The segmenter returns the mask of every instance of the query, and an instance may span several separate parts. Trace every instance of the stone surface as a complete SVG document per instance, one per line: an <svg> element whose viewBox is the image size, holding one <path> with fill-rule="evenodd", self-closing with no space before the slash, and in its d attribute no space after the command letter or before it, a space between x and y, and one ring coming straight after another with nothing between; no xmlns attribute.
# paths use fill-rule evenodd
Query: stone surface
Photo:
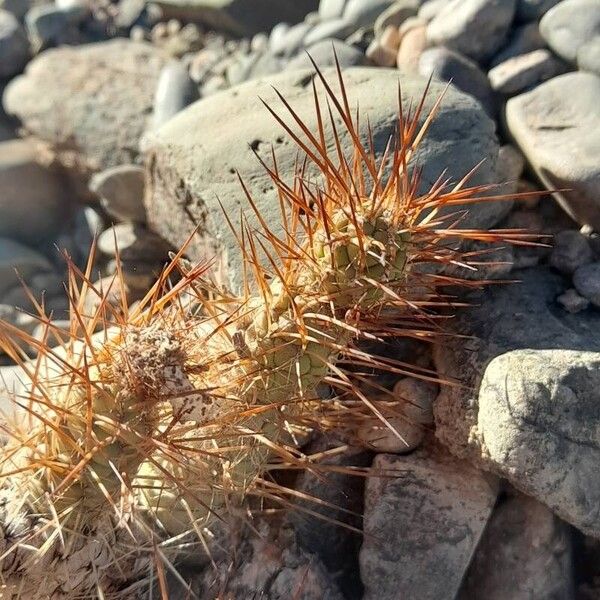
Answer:
<svg viewBox="0 0 600 600"><path fill-rule="evenodd" d="M476 299L477 304L458 315L452 328L472 338L437 346L434 353L439 376L456 378L465 388L443 387L434 405L437 437L456 455L466 457L506 478L516 487L547 505L564 519L584 531L600 535L600 520L596 510L600 497L600 483L594 474L600 455L596 432L600 426L595 391L600 383L600 340L597 333L600 322L600 314L590 311L577 315L567 314L554 301L567 287L560 276L551 274L545 267L514 272L513 277L522 283L489 289Z"/></svg>
<svg viewBox="0 0 600 600"><path fill-rule="evenodd" d="M197 224L201 224L200 233L210 240L218 240L230 266L230 276L238 282L241 273L240 255L235 238L224 222L217 198L221 201L228 215L237 215L242 207L253 224L254 218L248 208L236 174L237 169L246 182L262 215L276 233L281 233L278 203L269 178L252 153L252 147L267 161L271 161L271 144L274 145L280 172L292 174L297 154L296 146L259 101L259 95L288 120L270 85L275 85L313 131L317 129L309 72L295 71L262 81L248 82L221 94L197 102L178 115L157 132L149 145L149 188L146 198L150 224L176 247L184 242ZM446 93L441 109L420 149L420 159L423 164L422 189L433 184L446 167L450 177L457 180L483 159L484 163L474 177L473 184L496 181L498 147L494 134L494 126L472 98L452 89ZM343 72L351 104L360 104L364 122L368 114L373 129L376 153L380 156L392 132L397 114L397 71L382 69L349 68ZM506 213L506 204L486 203L475 208L464 223L466 227L490 227ZM403 99L416 101L423 92L427 80L420 78L404 78L402 82ZM206 239L198 236L191 243L188 252L194 258L206 256ZM444 86L434 82L425 105L425 114L434 103ZM326 76L338 90L333 71L327 71ZM342 145L347 144L348 137L342 134Z"/></svg>
<svg viewBox="0 0 600 600"><path fill-rule="evenodd" d="M258 598L262 600L281 600L292 598L299 600L344 600L344 597L329 576L319 559L303 550L298 544L290 528L282 528L276 533L277 525L268 530L258 524L259 535L252 530L235 550L233 562L229 556L218 566L216 574L210 566L205 571L201 597L220 597L245 599Z"/></svg>
<svg viewBox="0 0 600 600"><path fill-rule="evenodd" d="M596 37L600 36L600 0L563 0L546 13L540 22L540 32L552 50L562 58L572 63L576 62L578 48Z"/></svg>
<svg viewBox="0 0 600 600"><path fill-rule="evenodd" d="M0 301L7 302L3 297L10 288L21 287L21 281L17 273L26 281L35 274L52 270L52 266L46 257L32 249L18 242L5 237L0 237Z"/></svg>
<svg viewBox="0 0 600 600"><path fill-rule="evenodd" d="M90 182L90 190L98 196L104 209L117 220L143 223L147 220L143 202L144 188L144 170L141 166L133 165L120 165L95 174Z"/></svg>
<svg viewBox="0 0 600 600"><path fill-rule="evenodd" d="M577 290L570 288L557 297L557 301L564 309L570 313L575 314L587 309L590 305L590 301L578 294Z"/></svg>
<svg viewBox="0 0 600 600"><path fill-rule="evenodd" d="M355 24L356 28L361 27L368 27L373 25L379 15L391 5L393 4L394 0L348 0L344 12L344 17Z"/></svg>
<svg viewBox="0 0 600 600"><path fill-rule="evenodd" d="M397 52L383 45L379 39L375 38L369 45L365 53L366 57L375 65L385 67L391 67L395 66L397 58Z"/></svg>
<svg viewBox="0 0 600 600"><path fill-rule="evenodd" d="M539 49L529 53L518 55L499 64L488 72L488 78L493 89L504 94L516 94L551 78L563 73L567 70L567 66L546 49Z"/></svg>
<svg viewBox="0 0 600 600"><path fill-rule="evenodd" d="M539 31L538 22L524 24L512 30L506 42L498 52L494 56L490 62L492 68L501 63L517 56L531 52L545 47L545 43Z"/></svg>
<svg viewBox="0 0 600 600"><path fill-rule="evenodd" d="M139 158L138 143L153 105L153 98L160 69L166 61L165 57L150 45L122 39L75 47L65 47L48 50L29 63L25 74L11 81L4 94L4 105L7 112L20 118L26 131L46 143L62 162L77 173L87 174L113 166L135 161Z"/></svg>
<svg viewBox="0 0 600 600"><path fill-rule="evenodd" d="M553 242L553 246L549 261L551 266L561 272L567 275L571 275L581 266L593 262L593 252L586 236L575 230L565 230L554 236Z"/></svg>
<svg viewBox="0 0 600 600"><path fill-rule="evenodd" d="M271 53L277 56L291 56L297 52L301 47L306 36L312 29L315 25L304 22L295 25L290 28L283 34L271 40L270 47Z"/></svg>
<svg viewBox="0 0 600 600"><path fill-rule="evenodd" d="M490 58L503 43L513 19L515 7L515 0L451 0L440 11L429 24L427 32L429 40L434 44L446 46L478 61Z"/></svg>
<svg viewBox="0 0 600 600"><path fill-rule="evenodd" d="M600 225L600 164L597 158L600 147L600 77L590 73L576 72L558 76L540 85L533 90L510 99L506 106L506 120L510 132L533 168L548 189L565 189L570 191L555 192L554 196L570 216L582 225L588 224L597 229Z"/></svg>
<svg viewBox="0 0 600 600"><path fill-rule="evenodd" d="M533 21L542 17L548 10L561 1L562 0L517 0L516 11L516 19L522 21Z"/></svg>
<svg viewBox="0 0 600 600"><path fill-rule="evenodd" d="M152 127L157 128L161 126L176 114L194 101L198 99L198 89L190 77L189 72L185 65L179 61L171 61L162 68L158 81L154 99L152 122Z"/></svg>
<svg viewBox="0 0 600 600"><path fill-rule="evenodd" d="M365 64L365 56L360 50L341 41L336 39L327 39L316 43L306 48L306 52L302 52L288 62L286 69L291 70L314 69L308 54L310 55L320 69L335 66L335 61L336 55L341 67L345 68L353 66L359 66Z"/></svg>
<svg viewBox="0 0 600 600"><path fill-rule="evenodd" d="M109 256L116 256L118 251L119 256L124 260L137 260L148 263L165 260L170 247L164 240L154 233L137 224L131 223L119 223L104 231L98 238L98 250Z"/></svg>
<svg viewBox="0 0 600 600"><path fill-rule="evenodd" d="M411 28L402 35L401 41L396 60L396 64L401 71L414 74L419 72L420 59L428 44L425 25L418 25Z"/></svg>
<svg viewBox="0 0 600 600"><path fill-rule="evenodd" d="M158 0L154 2L162 9L163 19L176 18L185 21L194 21L203 23L216 30L224 30L239 35L251 36L256 33L271 30L278 22L298 23L310 12L318 9L318 0L278 0L275 4L270 0Z"/></svg>
<svg viewBox="0 0 600 600"><path fill-rule="evenodd" d="M0 79L11 77L22 70L25 66L28 60L30 52L27 37L21 25L13 14L5 10L0 9Z"/></svg>
<svg viewBox="0 0 600 600"><path fill-rule="evenodd" d="M314 26L305 36L303 42L305 46L309 46L317 42L330 38L343 39L350 35L356 28L353 22L344 17L342 18L325 21Z"/></svg>
<svg viewBox="0 0 600 600"><path fill-rule="evenodd" d="M425 50L421 56L418 63L419 74L426 77L432 76L443 81L451 81L454 86L478 100L489 115L494 115L496 111L496 103L488 79L475 62L460 54L444 47L436 47Z"/></svg>
<svg viewBox="0 0 600 600"><path fill-rule="evenodd" d="M36 244L50 239L56 236L69 218L72 206L69 190L64 181L59 175L36 162L36 152L34 146L26 140L16 139L0 143L0 236L11 237L24 242Z"/></svg>
<svg viewBox="0 0 600 600"><path fill-rule="evenodd" d="M595 307L600 307L600 262L593 263L580 266L573 274L573 283L579 294L591 302Z"/></svg>
<svg viewBox="0 0 600 600"><path fill-rule="evenodd" d="M550 512L547 507L533 499L512 491L495 509L482 537L460 592L455 600L528 600L537 599L572 600L574 596L572 567L571 538L569 527Z"/></svg>
<svg viewBox="0 0 600 600"><path fill-rule="evenodd" d="M398 27L407 19L412 16L416 15L420 4L420 0L397 0L384 10L377 18L374 25L375 36L380 37L388 26L392 25Z"/></svg>
<svg viewBox="0 0 600 600"><path fill-rule="evenodd" d="M600 75L600 36L596 36L595 38L583 44L578 48L577 55L577 65L580 70L593 72L597 75Z"/></svg>
<svg viewBox="0 0 600 600"><path fill-rule="evenodd" d="M365 496L364 539L360 554L361 575L365 588L364 600L394 600L414 597L416 589L421 600L447 600L455 595L495 503L497 492L494 480L478 472L467 464L450 457L442 450L428 450L418 451L405 457L378 454L372 468L381 471L382 477L373 476L368 478Z"/></svg>
<svg viewBox="0 0 600 600"><path fill-rule="evenodd" d="M318 12L321 19L325 20L337 18L341 17L343 13L346 4L346 0L320 0Z"/></svg>

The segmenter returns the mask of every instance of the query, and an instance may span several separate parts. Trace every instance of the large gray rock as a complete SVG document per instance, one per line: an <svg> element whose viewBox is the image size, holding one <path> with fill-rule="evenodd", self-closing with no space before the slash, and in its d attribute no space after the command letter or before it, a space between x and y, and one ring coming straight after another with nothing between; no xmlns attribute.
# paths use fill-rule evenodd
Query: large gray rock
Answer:
<svg viewBox="0 0 600 600"><path fill-rule="evenodd" d="M427 31L428 38L432 44L444 45L476 60L481 61L489 58L499 49L508 32L515 12L515 0L452 0L440 10L429 24Z"/></svg>
<svg viewBox="0 0 600 600"><path fill-rule="evenodd" d="M578 48L600 35L600 0L564 0L549 10L540 21L540 32L551 48L562 58L572 63L576 63Z"/></svg>
<svg viewBox="0 0 600 600"><path fill-rule="evenodd" d="M557 518L544 505L532 498L513 492L496 507L482 537L457 600L529 600L536 599L570 600L574 597L570 533L568 525Z"/></svg>
<svg viewBox="0 0 600 600"><path fill-rule="evenodd" d="M518 488L546 504L564 519L584 531L596 536L600 535L600 519L597 508L600 498L600 481L596 474L600 451L597 432L600 428L597 393L600 382L600 340L597 333L600 322L600 314L590 312L579 315L566 314L555 303L555 298L569 286L560 278L541 268L512 273L521 283L486 291L477 301L478 306L465 310L455 323L456 330L473 338L436 346L435 359L440 376L454 378L467 387L443 387L435 403L436 436L458 456L466 457L506 478Z"/></svg>
<svg viewBox="0 0 600 600"><path fill-rule="evenodd" d="M68 187L59 175L36 162L36 151L33 144L25 140L16 139L0 143L0 236L11 237L24 242L35 244L49 240L57 235L69 218L72 205Z"/></svg>
<svg viewBox="0 0 600 600"><path fill-rule="evenodd" d="M252 81L217 95L194 103L156 132L149 142L149 186L146 196L149 220L153 228L176 246L182 244L199 223L203 236L195 236L187 251L194 258L205 256L206 238L217 240L229 263L231 277L239 284L241 273L241 255L235 237L225 223L218 199L231 220L238 222L240 209L244 210L253 225L257 225L239 184L236 169L243 177L263 217L276 233L281 234L279 204L269 176L253 154L253 148L267 161L271 161L271 145L275 148L279 171L291 181L298 150L293 141L262 105L258 96L264 98L287 122L291 120L270 86L275 86L304 120L310 130L317 131L310 72L296 71L259 81ZM450 177L457 180L483 159L484 163L473 179L473 183L495 182L498 152L493 123L472 98L451 88L446 94L439 113L420 149L419 160L423 166L422 189L432 185L446 168ZM361 106L363 124L368 114L373 131L375 150L380 157L392 132L397 116L398 71L385 69L351 68L343 72L351 104ZM507 206L500 203L485 203L472 209L464 227L490 227L505 214ZM402 78L403 102L415 101L422 95L427 82L424 78ZM442 83L432 83L423 114L430 109L444 87ZM326 76L337 90L334 72L328 70ZM350 148L349 136L342 134L342 147Z"/></svg>
<svg viewBox="0 0 600 600"><path fill-rule="evenodd" d="M30 52L28 39L22 27L14 15L7 11L0 9L0 79L6 78L14 75L22 70L26 64L28 60Z"/></svg>
<svg viewBox="0 0 600 600"><path fill-rule="evenodd" d="M274 2L270 0L153 0L162 10L164 18L177 18L188 21L195 21L203 23L217 30L226 30L238 35L250 35L265 31L269 31L280 22L296 23L302 20L306 14L317 9L319 4L318 0L278 0Z"/></svg>
<svg viewBox="0 0 600 600"><path fill-rule="evenodd" d="M392 600L417 597L421 600L446 600L455 596L495 504L497 492L494 478L485 476L467 464L448 456L444 451L421 450L407 456L377 455L373 465L374 475L367 480L364 519L364 539L360 554L361 575L365 588L364 600ZM378 469L382 476L376 475Z"/></svg>
<svg viewBox="0 0 600 600"><path fill-rule="evenodd" d="M582 225L589 224L597 230L600 226L600 162L598 158L600 151L600 78L592 73L574 72L556 77L540 85L533 90L510 99L506 106L506 119L510 132L535 171L549 189L566 189L553 195L570 216Z"/></svg>
<svg viewBox="0 0 600 600"><path fill-rule="evenodd" d="M85 175L113 166L139 160L138 144L152 108L158 75L167 58L151 45L122 39L75 47L64 47L46 51L30 62L24 74L10 82L4 94L4 105L7 112L20 118L26 131L44 142L66 166Z"/></svg>

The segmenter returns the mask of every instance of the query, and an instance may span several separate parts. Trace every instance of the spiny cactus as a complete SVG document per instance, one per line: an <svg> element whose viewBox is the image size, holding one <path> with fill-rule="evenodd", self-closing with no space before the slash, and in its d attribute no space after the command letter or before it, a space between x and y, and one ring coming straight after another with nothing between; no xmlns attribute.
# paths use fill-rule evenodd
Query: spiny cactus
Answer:
<svg viewBox="0 0 600 600"><path fill-rule="evenodd" d="M394 400L371 400L368 370L378 368L404 375L412 373L408 365L363 351L357 342L403 336L429 340L441 334L436 309L448 301L435 290L444 284L480 285L444 275L443 266L467 264L473 258L460 255L460 240L523 241L527 237L520 231L487 232L457 229L461 216L450 208L503 197L485 196L488 187L465 187L466 179L452 186L441 178L426 194L418 194L419 171L408 166L434 115L422 115L423 100L410 115L403 114L401 103L396 133L382 159L377 161L370 134L362 144L338 67L340 91L336 94L322 75L334 144L333 152L327 150L323 110L313 81L319 131L310 132L282 97L302 136L267 106L305 155L290 183L278 171L276 160L265 165L279 193L284 236L276 237L262 217L242 181L242 188L260 226L253 229L243 217L237 234L245 268L243 293L232 294L210 280L210 264L187 267L183 247L139 306L131 312L125 302L115 310L90 282L94 252L84 274L70 263L71 325L69 331L58 330L38 308L47 335L40 342L4 323L0 329L2 346L21 366L28 379L25 393L11 397L19 415L1 425L6 438L1 457L0 569L7 584L4 594L35 600L46 598L139 598L155 579L167 598L165 573L179 563L205 556L212 526L224 522L249 496L284 501L286 492L269 474L276 468L318 468L300 449L313 429L330 429L349 437L367 423L380 422L401 437L388 420ZM354 143L350 155L341 145L333 114L340 118ZM93 314L84 314L84 299L91 292L100 296ZM16 341L34 345L38 358L29 362ZM306 176L308 163L322 174L319 181ZM337 392L322 399L319 392L324 384ZM181 277L176 285L167 283L176 269ZM100 323L107 327L100 336L92 334ZM117 271L115 285L123 285ZM62 345L51 350L53 339Z"/></svg>

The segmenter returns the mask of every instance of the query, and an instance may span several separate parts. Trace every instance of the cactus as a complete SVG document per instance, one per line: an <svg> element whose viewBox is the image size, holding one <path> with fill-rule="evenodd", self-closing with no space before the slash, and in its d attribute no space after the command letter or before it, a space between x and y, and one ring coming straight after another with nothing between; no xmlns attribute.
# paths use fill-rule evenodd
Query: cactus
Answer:
<svg viewBox="0 0 600 600"><path fill-rule="evenodd" d="M411 374L406 365L363 351L356 342L400 336L433 339L441 334L435 309L446 301L435 290L439 284L480 285L441 274L443 266L469 263L457 247L462 239L523 241L527 237L519 231L487 232L458 229L450 207L503 198L487 195L488 188L439 181L426 194L417 194L418 171L407 166L434 115L422 119L423 102L409 116L399 112L397 133L381 161L376 159L371 140L361 143L338 69L341 94L337 95L319 72L327 97L336 145L333 152L327 152L317 88L313 81L320 130L312 134L286 103L292 120L306 133L303 139L268 107L306 156L290 184L278 171L276 161L265 166L279 192L285 234L278 239L263 220L242 181L242 187L261 227L253 229L244 218L238 236L246 270L243 294L233 294L210 280L210 265L188 266L182 248L138 307L130 312L125 301L115 310L90 282L93 251L85 273L70 264L71 328L66 332L57 330L38 307L47 335L39 342L4 323L0 330L1 343L30 379L26 392L11 399L21 415L2 426L7 441L1 451L0 568L9 593L21 598L136 598L155 578L166 596L165 571L205 553L209 531L252 496L273 500L286 495L267 474L279 468L318 468L300 451L303 440L313 429L332 429L348 437L366 422L380 422L401 437L386 418L393 403L370 400L367 369L379 368L400 374ZM331 113L336 110L354 143L351 157L341 146ZM84 296L96 292L100 298L93 314L84 314ZM38 356L32 363L20 352L18 340L34 345ZM310 181L304 176L307 161L320 171L321 182ZM335 397L322 398L319 392L323 383L335 389ZM180 281L169 287L169 277L178 270ZM107 325L100 337L92 334L99 324ZM63 346L51 349L53 337Z"/></svg>

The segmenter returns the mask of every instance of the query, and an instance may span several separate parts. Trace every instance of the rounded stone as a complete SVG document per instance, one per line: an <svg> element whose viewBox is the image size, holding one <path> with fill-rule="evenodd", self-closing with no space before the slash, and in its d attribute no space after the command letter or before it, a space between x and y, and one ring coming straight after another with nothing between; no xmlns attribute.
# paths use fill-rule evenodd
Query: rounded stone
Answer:
<svg viewBox="0 0 600 600"><path fill-rule="evenodd" d="M600 36L596 36L595 38L583 44L578 48L577 55L577 65L580 70L592 72L600 76Z"/></svg>
<svg viewBox="0 0 600 600"><path fill-rule="evenodd" d="M5 293L12 288L18 287L21 288L21 278L26 281L36 273L52 271L53 267L46 257L31 248L11 239L4 237L0 237L0 302Z"/></svg>
<svg viewBox="0 0 600 600"><path fill-rule="evenodd" d="M600 226L600 163L598 159L600 148L600 78L592 73L574 72L555 77L528 92L512 98L506 103L506 121L511 134L529 162L548 189L559 190L553 194L568 214L581 225L589 225L598 230Z"/></svg>
<svg viewBox="0 0 600 600"><path fill-rule="evenodd" d="M144 262L150 262L166 260L170 246L159 236L137 224L127 223L119 223L104 231L98 238L98 249L105 254L111 256L119 256L124 260L138 260Z"/></svg>
<svg viewBox="0 0 600 600"><path fill-rule="evenodd" d="M178 248L200 222L199 234L192 239L187 251L192 260L212 256L216 246L223 251L230 268L229 275L238 285L242 273L241 254L236 239L223 218L223 209L233 220L242 208L253 226L258 226L241 189L236 172L240 172L262 216L276 234L282 234L278 200L269 176L254 156L253 149L269 163L273 145L280 172L292 177L298 154L297 146L260 102L261 97L286 120L290 120L272 88L277 88L306 123L309 130L317 131L311 71L293 71L263 80L247 82L220 94L198 101L153 134L148 146L149 180L146 201L151 226ZM420 160L423 167L421 190L428 189L446 169L448 176L457 181L483 159L482 165L471 180L472 184L496 182L498 151L494 124L471 97L452 88L446 92L438 114L420 148ZM345 70L343 75L351 106L360 105L363 124L368 116L373 130L376 155L381 157L397 122L398 72L394 70L353 67ZM473 207L463 223L464 227L487 228L498 222L510 207L507 203L489 202ZM402 80L402 103L417 102L427 86L427 78L405 76ZM424 115L429 111L446 86L433 81L424 105ZM335 71L327 70L324 75L339 96ZM350 147L349 137L341 131L341 147ZM362 127L361 134L366 142L367 128Z"/></svg>
<svg viewBox="0 0 600 600"><path fill-rule="evenodd" d="M420 4L420 0L398 0L385 9L377 18L374 26L375 36L380 37L389 25L397 28L405 21L409 18L416 15Z"/></svg>
<svg viewBox="0 0 600 600"><path fill-rule="evenodd" d="M555 235L553 241L553 248L550 257L550 265L562 273L569 275L573 273L581 266L593 262L593 252L587 238L577 230L564 230Z"/></svg>
<svg viewBox="0 0 600 600"><path fill-rule="evenodd" d="M362 65L366 63L365 55L357 48L337 39L327 39L316 43L306 49L306 52L301 52L297 56L290 60L286 68L287 70L298 69L296 70L309 69L314 69L309 56L313 59L319 68L322 69L335 66L336 57L341 67L345 68L353 66Z"/></svg>
<svg viewBox="0 0 600 600"><path fill-rule="evenodd" d="M600 262L597 262L581 266L576 270L573 276L573 283L575 288L579 294L591 302L595 307L600 307Z"/></svg>
<svg viewBox="0 0 600 600"><path fill-rule="evenodd" d="M394 3L394 0L348 0L344 12L343 16L354 24L355 28L362 27L368 27L373 25L379 15L391 5Z"/></svg>
<svg viewBox="0 0 600 600"><path fill-rule="evenodd" d="M515 5L515 0L451 0L439 12L428 25L427 34L431 43L448 47L478 61L485 60L491 57L496 52L503 42L509 30L514 15Z"/></svg>
<svg viewBox="0 0 600 600"><path fill-rule="evenodd" d="M540 21L540 32L552 50L562 58L572 63L576 63L578 48L600 35L600 0L563 0L547 12Z"/></svg>

